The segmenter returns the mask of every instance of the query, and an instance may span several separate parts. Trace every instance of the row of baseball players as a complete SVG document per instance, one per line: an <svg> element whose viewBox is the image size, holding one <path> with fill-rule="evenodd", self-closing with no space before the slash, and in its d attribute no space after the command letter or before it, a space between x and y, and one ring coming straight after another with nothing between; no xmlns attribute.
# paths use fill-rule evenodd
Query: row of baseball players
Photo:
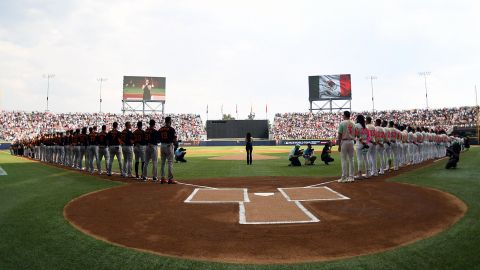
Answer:
<svg viewBox="0 0 480 270"><path fill-rule="evenodd" d="M391 170L397 170L401 167L414 164L418 164L428 160L446 157L446 149L453 141L461 139L454 137L448 136L444 130L435 132L433 129L396 124L392 121L377 119L373 122L371 117L366 117L362 115L357 115L355 123L351 120L349 111L344 111L343 120L339 125L337 143L341 157L342 175L338 182L351 182L369 177L381 175ZM354 160L354 154L356 154L357 168L357 172L355 175Z"/></svg>
<svg viewBox="0 0 480 270"><path fill-rule="evenodd" d="M111 130L107 132L107 127L103 125L99 133L96 126L88 128L88 135L86 127L80 129L52 134L44 135L27 143L28 149L32 149L33 158L45 162L53 163L71 167L83 171L83 159L86 163L86 171L94 174L94 159L98 174L102 174L102 159L105 160L106 175L111 176L114 157L118 160L121 177L133 178L132 166L135 159L135 178L146 181L148 165L152 162L152 181L158 181L158 146L160 142L161 170L161 176L160 183L175 184L173 172L174 144L177 140L176 130L172 127L171 117L166 117L164 126L155 130L155 120L150 120L148 129L143 130L141 121L137 122L137 129L133 131L130 122L125 122L125 127L122 131L118 131L118 123L114 122ZM168 163L168 181L165 175L165 167ZM139 176L139 165L142 171Z"/></svg>

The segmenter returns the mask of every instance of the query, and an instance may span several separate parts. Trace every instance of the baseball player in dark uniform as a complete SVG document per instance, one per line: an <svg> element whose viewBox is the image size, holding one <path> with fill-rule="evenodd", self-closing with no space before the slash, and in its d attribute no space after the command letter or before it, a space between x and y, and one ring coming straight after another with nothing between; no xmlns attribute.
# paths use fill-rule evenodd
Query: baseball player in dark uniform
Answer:
<svg viewBox="0 0 480 270"><path fill-rule="evenodd" d="M73 151L72 152L72 167L75 168L76 168L78 164L79 150L77 147L79 144L80 129L76 129L73 135L72 140Z"/></svg>
<svg viewBox="0 0 480 270"><path fill-rule="evenodd" d="M133 150L134 136L132 131L131 130L131 123L127 121L125 124L125 128L122 132L121 135L122 145L123 159L124 157L123 164L123 175L131 178L132 176L132 168Z"/></svg>
<svg viewBox="0 0 480 270"><path fill-rule="evenodd" d="M82 170L83 168L83 161L86 151L88 144L87 128L83 126L81 134L79 136L79 145L77 145L78 152L79 156L77 161L78 163L77 169Z"/></svg>
<svg viewBox="0 0 480 270"><path fill-rule="evenodd" d="M146 151L146 157L145 162L143 167L142 178L145 182L147 179L147 171L149 162L152 161L152 180L157 182L158 166L158 152L157 148L158 144L158 132L155 128L155 120L151 119L149 123L149 127L145 130L145 141L147 142Z"/></svg>
<svg viewBox="0 0 480 270"><path fill-rule="evenodd" d="M62 143L64 148L63 153L63 159L62 164L65 166L69 166L68 160L69 158L69 147L70 141L69 132L71 131L67 130L65 135L63 136L62 137L63 142Z"/></svg>
<svg viewBox="0 0 480 270"><path fill-rule="evenodd" d="M97 127L95 126L90 128L89 127L88 144L88 155L87 170L91 173L95 172L94 171L94 157L98 164L98 161L99 155L98 148L97 135L97 131L96 133Z"/></svg>
<svg viewBox="0 0 480 270"><path fill-rule="evenodd" d="M133 132L135 141L134 144L135 166L135 174L136 178L139 178L139 162L141 159L141 164L142 174L143 176L143 169L145 162L145 155L146 147L145 132L142 128L142 121L138 121L137 124L137 129Z"/></svg>
<svg viewBox="0 0 480 270"><path fill-rule="evenodd" d="M98 154L97 165L97 170L100 175L102 173L101 166L101 162L104 157L105 161L105 167L107 172L108 170L109 165L108 164L110 155L109 155L107 138L106 125L102 125L101 130L102 131L97 134L98 151L99 155Z"/></svg>
<svg viewBox="0 0 480 270"><path fill-rule="evenodd" d="M107 175L110 176L112 175L112 169L113 161L116 155L119 164L119 168L122 175L123 176L125 176L124 173L122 161L121 148L120 146L121 144L120 132L117 130L118 126L118 122L114 122L112 126L112 130L108 132L107 137L108 148L110 157L108 164Z"/></svg>
<svg viewBox="0 0 480 270"><path fill-rule="evenodd" d="M173 172L174 144L177 139L176 131L171 125L171 117L165 117L165 125L159 129L159 134L161 145L161 184L167 183L165 179L165 162L168 161L168 179L168 184L174 184L178 183L173 179Z"/></svg>

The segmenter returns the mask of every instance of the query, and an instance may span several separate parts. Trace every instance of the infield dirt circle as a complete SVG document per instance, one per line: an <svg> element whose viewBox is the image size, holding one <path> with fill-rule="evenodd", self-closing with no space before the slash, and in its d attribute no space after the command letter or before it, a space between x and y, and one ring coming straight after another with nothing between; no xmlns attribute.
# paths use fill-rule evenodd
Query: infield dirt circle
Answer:
<svg viewBox="0 0 480 270"><path fill-rule="evenodd" d="M436 190L384 181L384 177L347 184L341 184L334 182L319 186L329 189L310 189L306 192L288 188L309 186L332 180L307 177L246 177L244 178L202 179L189 183L216 188L212 189L180 184L174 185L164 185L149 183L134 183L85 195L70 202L64 209L64 215L76 228L98 239L118 245L168 256L213 261L245 263L291 263L328 260L369 254L402 246L433 235L449 227L461 218L467 207L456 197ZM305 217L296 207L303 208L311 220L304 223L278 224L248 224L249 220L262 218L267 221L288 218L305 222ZM322 196L333 200L294 201L303 197ZM216 193L211 190L227 190L222 188L227 188L233 192ZM247 223L241 224L242 214L242 205ZM213 203L196 203L194 202L213 200ZM248 196L251 204L243 203ZM281 197L282 187L287 197ZM284 199L291 196L292 202ZM233 200L226 203L218 203L226 200Z"/></svg>

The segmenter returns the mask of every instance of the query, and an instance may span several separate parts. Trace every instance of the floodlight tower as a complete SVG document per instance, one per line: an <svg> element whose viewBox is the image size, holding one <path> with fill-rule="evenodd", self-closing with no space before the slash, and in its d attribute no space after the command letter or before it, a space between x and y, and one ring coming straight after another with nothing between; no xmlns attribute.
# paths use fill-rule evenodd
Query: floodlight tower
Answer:
<svg viewBox="0 0 480 270"><path fill-rule="evenodd" d="M97 80L100 84L99 92L99 96L100 114L102 111L102 86L103 82L107 81L107 78L105 78L99 77L101 78L97 78Z"/></svg>
<svg viewBox="0 0 480 270"><path fill-rule="evenodd" d="M426 108L428 111L429 107L428 102L428 98L427 81L427 76L430 76L431 74L431 72L426 71L424 72L418 72L419 76L423 76L424 78L425 86L425 90L426 96L425 94L426 100Z"/></svg>
<svg viewBox="0 0 480 270"><path fill-rule="evenodd" d="M371 76L367 76L366 79L370 80L371 84L371 92L372 108L372 113L376 112L375 111L374 102L374 94L373 81L377 79L378 79L378 77L374 75L369 75Z"/></svg>
<svg viewBox="0 0 480 270"><path fill-rule="evenodd" d="M43 74L43 78L47 79L47 89L46 106L46 110L48 113L49 109L49 82L51 78L52 80L55 76L55 74Z"/></svg>

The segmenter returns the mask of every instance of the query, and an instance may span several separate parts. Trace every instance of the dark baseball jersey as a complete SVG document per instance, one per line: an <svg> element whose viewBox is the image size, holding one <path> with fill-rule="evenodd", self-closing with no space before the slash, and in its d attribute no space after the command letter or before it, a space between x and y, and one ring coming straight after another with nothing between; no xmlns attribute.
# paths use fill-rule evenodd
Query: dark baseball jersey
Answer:
<svg viewBox="0 0 480 270"><path fill-rule="evenodd" d="M147 128L144 135L145 137L145 141L149 144L158 144L158 131L153 128L149 127L150 128Z"/></svg>
<svg viewBox="0 0 480 270"><path fill-rule="evenodd" d="M78 139L79 143L77 143L81 146L86 146L88 145L88 141L87 134L80 134Z"/></svg>
<svg viewBox="0 0 480 270"><path fill-rule="evenodd" d="M107 133L106 133L102 131L103 132L98 133L97 136L97 142L99 146L107 146Z"/></svg>
<svg viewBox="0 0 480 270"><path fill-rule="evenodd" d="M74 134L72 137L72 143L70 143L74 146L78 145L79 141L79 134Z"/></svg>
<svg viewBox="0 0 480 270"><path fill-rule="evenodd" d="M120 132L117 130L112 130L110 131L109 131L106 138L107 138L107 141L108 145L115 146L117 146L121 144Z"/></svg>
<svg viewBox="0 0 480 270"><path fill-rule="evenodd" d="M140 129L137 129L133 132L134 136L134 144L137 145L146 145L145 135L145 131L144 131Z"/></svg>
<svg viewBox="0 0 480 270"><path fill-rule="evenodd" d="M161 143L173 143L176 139L176 132L174 128L172 127L171 127L163 126L165 127L161 127L158 132L159 134L159 139Z"/></svg>
<svg viewBox="0 0 480 270"><path fill-rule="evenodd" d="M89 133L88 137L88 141L89 145L96 145L94 146L98 145L97 136L97 132L93 132Z"/></svg>
<svg viewBox="0 0 480 270"><path fill-rule="evenodd" d="M126 129L122 131L121 136L121 140L123 144L124 145L128 146L132 146L134 142L134 135L132 131Z"/></svg>

